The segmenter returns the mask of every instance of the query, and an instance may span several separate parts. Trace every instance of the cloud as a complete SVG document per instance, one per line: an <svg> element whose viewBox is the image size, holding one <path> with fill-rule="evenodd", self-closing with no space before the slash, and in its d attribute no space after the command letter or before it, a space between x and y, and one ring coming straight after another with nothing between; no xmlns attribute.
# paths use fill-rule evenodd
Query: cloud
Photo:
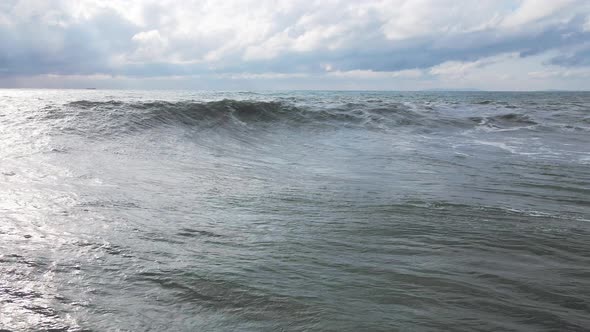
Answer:
<svg viewBox="0 0 590 332"><path fill-rule="evenodd" d="M571 48L565 51L560 55L553 58L549 62L550 64L555 65L566 67L575 67L590 66L590 41L584 44L577 47Z"/></svg>
<svg viewBox="0 0 590 332"><path fill-rule="evenodd" d="M80 21L75 16L67 15L58 1L53 8L49 2L25 1L17 1L11 6L5 3L2 9L5 17L9 17L10 23L0 25L0 73L4 75L41 74L59 73L64 74L84 74L107 73L114 70L110 62L119 52L127 52L132 50L129 40L133 34L133 26L119 16L115 11L108 9L98 12L91 17Z"/></svg>
<svg viewBox="0 0 590 332"><path fill-rule="evenodd" d="M551 69L540 71L529 72L528 75L533 78L539 79L556 78L586 78L590 77L590 68L577 68L575 69Z"/></svg>
<svg viewBox="0 0 590 332"><path fill-rule="evenodd" d="M158 30L152 30L148 31L143 31L136 34L130 40L135 43L136 47L135 51L127 57L128 60L140 62L158 58L162 56L164 51L168 46L168 39L162 36L161 35Z"/></svg>
<svg viewBox="0 0 590 332"><path fill-rule="evenodd" d="M424 79L428 77L463 77L474 71L497 62L516 61L515 57L539 59L542 54L546 65L566 67L590 67L590 2L582 0L495 0L467 1L445 0L328 0L324 1L254 0L215 1L211 0L81 0L76 2L64 0L4 0L0 4L0 76L77 75L106 75L110 77L216 77L222 79L281 80L323 76L343 80Z"/></svg>
<svg viewBox="0 0 590 332"><path fill-rule="evenodd" d="M220 74L216 74L211 77L218 79L246 80L257 80L261 79L263 80L299 78L305 78L310 76L305 73L280 73L270 72L268 73L238 73Z"/></svg>
<svg viewBox="0 0 590 332"><path fill-rule="evenodd" d="M472 61L448 61L432 67L430 68L429 73L432 75L445 77L449 79L458 79L470 74L477 70L497 64L509 62L519 58L519 53L505 53Z"/></svg>
<svg viewBox="0 0 590 332"><path fill-rule="evenodd" d="M418 78L424 75L423 70L413 69L407 69L409 70L393 71L384 71L362 70L338 71L329 71L326 76L333 77L355 79L372 79L381 78L379 79L388 78Z"/></svg>
<svg viewBox="0 0 590 332"><path fill-rule="evenodd" d="M574 0L523 0L519 7L501 21L501 25L507 27L515 27L527 25L542 20L557 22L557 23L564 17L561 12L563 9L566 15L571 14L568 10L579 4Z"/></svg>

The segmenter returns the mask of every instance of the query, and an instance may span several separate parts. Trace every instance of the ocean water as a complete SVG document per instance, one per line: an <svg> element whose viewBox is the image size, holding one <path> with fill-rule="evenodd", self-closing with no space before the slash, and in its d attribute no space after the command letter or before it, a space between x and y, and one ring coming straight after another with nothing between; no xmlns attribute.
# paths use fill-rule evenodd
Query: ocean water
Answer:
<svg viewBox="0 0 590 332"><path fill-rule="evenodd" d="M0 90L0 331L10 331L583 331L590 328L590 93L298 92L188 92L65 90Z"/></svg>

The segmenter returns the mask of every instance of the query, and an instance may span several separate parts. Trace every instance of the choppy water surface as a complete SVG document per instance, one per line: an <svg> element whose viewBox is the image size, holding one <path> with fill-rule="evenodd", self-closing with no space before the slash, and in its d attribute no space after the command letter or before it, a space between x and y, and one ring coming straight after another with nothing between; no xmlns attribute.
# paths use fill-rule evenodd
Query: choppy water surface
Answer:
<svg viewBox="0 0 590 332"><path fill-rule="evenodd" d="M232 93L0 90L0 329L15 331L397 331L581 331L590 327L590 93L412 93L344 92Z"/></svg>

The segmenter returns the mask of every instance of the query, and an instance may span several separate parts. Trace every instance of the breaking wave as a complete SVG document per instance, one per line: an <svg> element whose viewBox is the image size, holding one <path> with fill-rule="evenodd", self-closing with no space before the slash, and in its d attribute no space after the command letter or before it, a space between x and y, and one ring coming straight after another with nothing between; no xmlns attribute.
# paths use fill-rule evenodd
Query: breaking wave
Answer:
<svg viewBox="0 0 590 332"><path fill-rule="evenodd" d="M255 126L283 125L293 127L306 126L359 128L373 130L397 130L402 127L410 128L416 131L427 131L451 129L468 129L480 127L499 129L508 129L537 126L539 122L527 114L515 112L481 116L466 116L461 113L401 103L377 104L347 103L339 105L319 106L299 105L284 101L225 100L207 102L185 101L170 102L166 101L134 102L112 101L93 101L83 100L71 102L60 107L46 110L45 119L59 119L62 123L61 131L103 134L118 134L165 126L184 126L204 128L223 127L236 128L251 128Z"/></svg>

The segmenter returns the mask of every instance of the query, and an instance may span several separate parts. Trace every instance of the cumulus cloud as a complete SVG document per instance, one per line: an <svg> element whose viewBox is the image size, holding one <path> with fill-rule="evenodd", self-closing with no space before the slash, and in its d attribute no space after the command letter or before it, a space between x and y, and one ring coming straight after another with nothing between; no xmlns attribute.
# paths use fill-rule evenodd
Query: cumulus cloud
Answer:
<svg viewBox="0 0 590 332"><path fill-rule="evenodd" d="M135 43L136 47L135 51L126 57L130 60L134 60L139 62L146 61L151 61L151 59L156 59L162 56L168 46L168 40L160 34L158 30L152 30L148 31L143 31L136 34L130 39Z"/></svg>
<svg viewBox="0 0 590 332"><path fill-rule="evenodd" d="M277 0L236 0L232 1L188 0L4 0L0 4L0 76L71 75L102 75L126 77L195 77L212 76L230 79L297 79L321 75L335 79L424 79L428 77L461 77L472 71L499 61L513 61L517 57L536 59L540 55L548 55L544 62L550 65L566 67L590 67L590 28L590 2L583 0L486 0L476 1L438 0L370 0L362 1L340 0L312 1Z"/></svg>

